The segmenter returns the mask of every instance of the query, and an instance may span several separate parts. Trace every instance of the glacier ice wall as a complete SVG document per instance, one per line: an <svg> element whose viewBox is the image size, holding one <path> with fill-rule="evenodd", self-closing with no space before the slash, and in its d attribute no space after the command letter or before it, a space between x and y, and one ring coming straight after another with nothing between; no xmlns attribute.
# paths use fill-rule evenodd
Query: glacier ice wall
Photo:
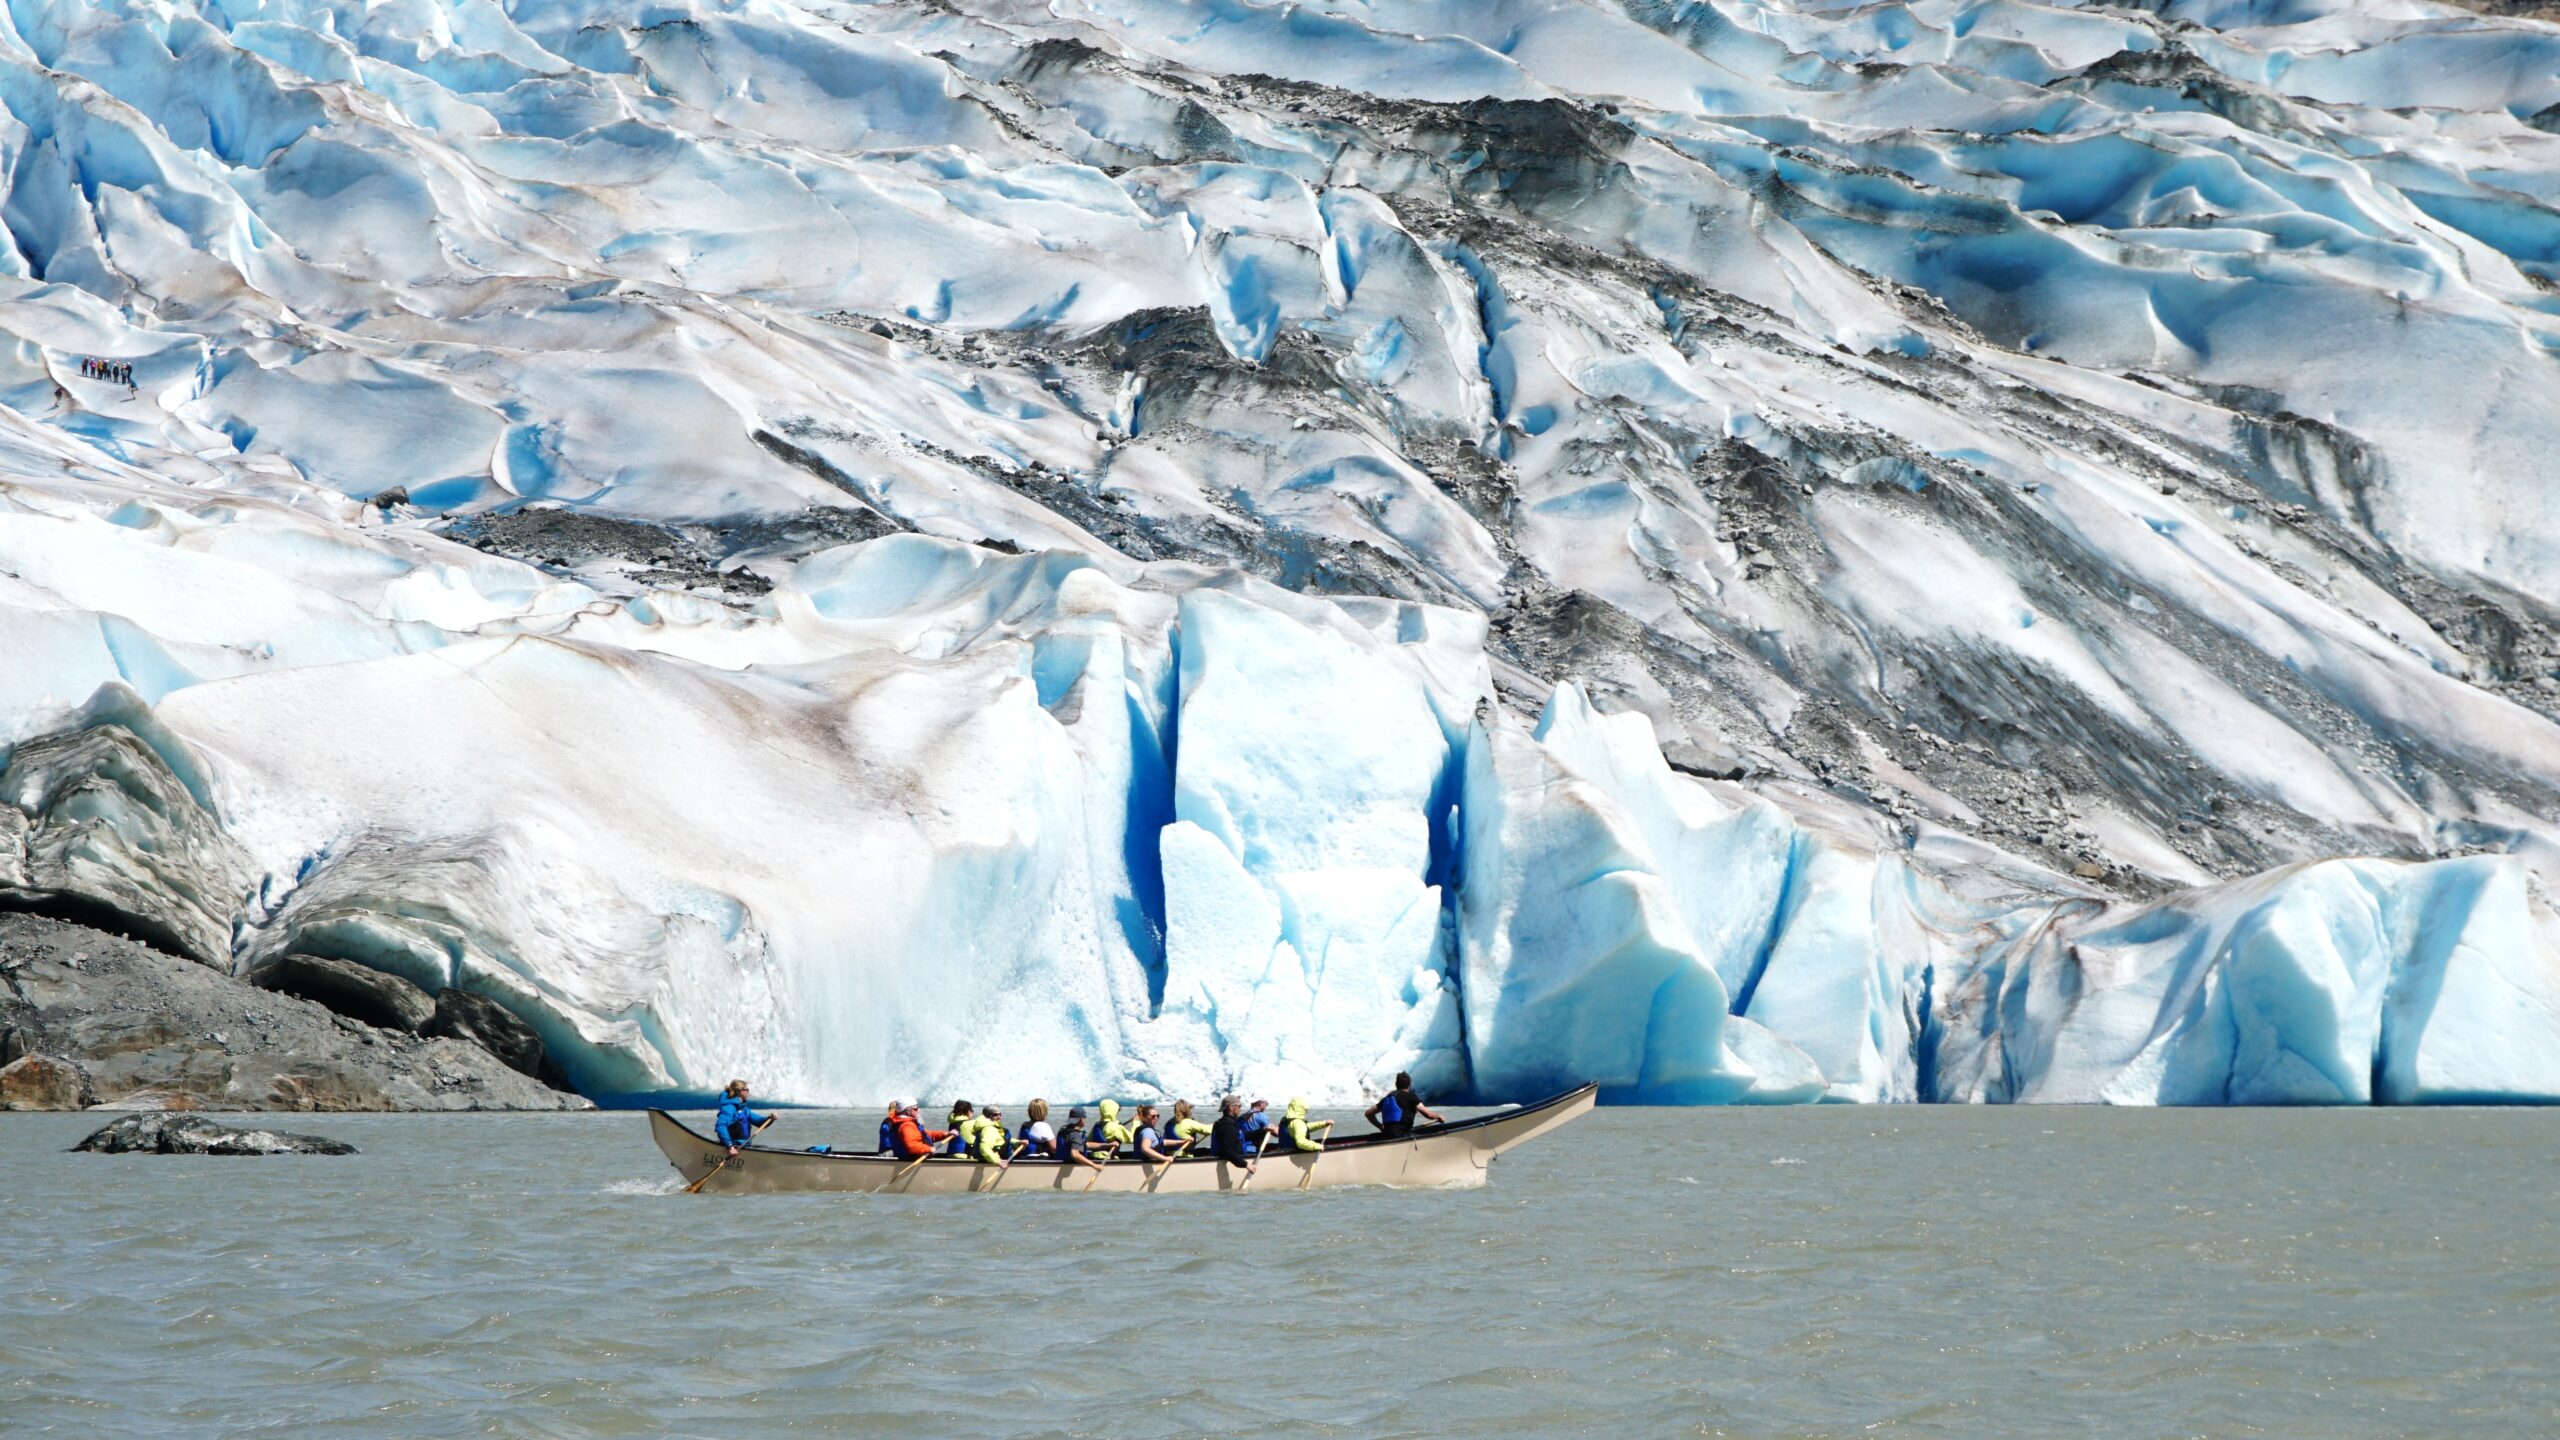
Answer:
<svg viewBox="0 0 2560 1440"><path fill-rule="evenodd" d="M281 506L219 499L217 525L112 492L105 478L9 492L22 517L121 544L131 594L185 600L191 534L297 559L294 610L336 614L347 659L315 665L252 657L243 673L142 694L133 675L60 631L49 664L99 688L56 728L12 747L0 788L0 883L25 900L75 899L244 972L289 952L335 956L496 998L534 1021L584 1090L614 1096L698 1091L739 1072L790 1098L853 1104L895 1089L1200 1093L1235 1085L1347 1099L1406 1068L1439 1093L1508 1099L1594 1078L1613 1099L1674 1103L1932 1099L2278 1104L2560 1098L2560 958L2518 858L2325 861L2132 905L1944 835L1906 844L1849 816L1793 813L1741 785L1673 771L1643 714L1604 712L1567 682L1530 726L1499 703L1478 616L1407 601L1317 599L1230 571L1155 565L1115 578L1091 560L889 535L774 567L774 588L753 607L560 601L549 586L498 582L513 565L437 539L357 531ZM385 617L384 595L479 595L468 631Z"/></svg>
<svg viewBox="0 0 2560 1440"><path fill-rule="evenodd" d="M2560 873L2560 516L2542 470L2560 438L2560 28L2426 4L1696 3L667 0L664 4L107 0L0 11L0 896L115 919L184 954L242 970L297 948L481 991L530 1017L597 1094L697 1090L736 1068L797 1099L873 1099L886 1089L1288 1088L1337 1097L1407 1067L1438 1091L1504 1098L1581 1077L1641 1100L2397 1101L2556 1096L2549 885Z"/></svg>

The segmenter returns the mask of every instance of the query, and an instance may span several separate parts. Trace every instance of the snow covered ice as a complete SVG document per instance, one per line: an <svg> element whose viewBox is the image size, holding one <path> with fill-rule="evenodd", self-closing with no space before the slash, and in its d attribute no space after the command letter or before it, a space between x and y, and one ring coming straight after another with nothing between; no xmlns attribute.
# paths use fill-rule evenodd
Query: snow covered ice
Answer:
<svg viewBox="0 0 2560 1440"><path fill-rule="evenodd" d="M734 1073L785 1100L1253 1089L1346 1100L1409 1068L1430 1094L1509 1101L1588 1079L1633 1102L2389 1103L2560 1100L2560 494L2560 28L2412 0L2164 0L2150 5L1141 0L654 4L116 0L0 12L0 900L112 913L154 942L239 973L299 950L483 993L529 1020L589 1094L700 1094Z"/></svg>

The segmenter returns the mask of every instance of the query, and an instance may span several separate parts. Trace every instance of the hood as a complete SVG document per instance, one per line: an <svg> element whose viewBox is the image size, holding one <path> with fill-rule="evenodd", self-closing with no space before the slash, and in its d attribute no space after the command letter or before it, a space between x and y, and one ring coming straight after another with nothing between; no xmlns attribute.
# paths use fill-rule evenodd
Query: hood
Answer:
<svg viewBox="0 0 2560 1440"><path fill-rule="evenodd" d="M1101 1120L1105 1123L1112 1123L1117 1120L1119 1111L1116 1101L1109 1099L1103 1099L1098 1104L1098 1109Z"/></svg>
<svg viewBox="0 0 2560 1440"><path fill-rule="evenodd" d="M1284 1119L1295 1120L1301 1120L1305 1119L1307 1111L1306 1103L1301 1099L1293 1098L1288 1103L1284 1112Z"/></svg>

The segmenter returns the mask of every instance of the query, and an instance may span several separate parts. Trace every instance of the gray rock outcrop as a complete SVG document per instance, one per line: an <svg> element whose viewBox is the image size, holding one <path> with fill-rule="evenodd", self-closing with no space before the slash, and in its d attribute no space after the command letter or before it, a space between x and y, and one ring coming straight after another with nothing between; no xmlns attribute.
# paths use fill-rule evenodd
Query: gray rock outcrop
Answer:
<svg viewBox="0 0 2560 1440"><path fill-rule="evenodd" d="M377 1027L415 1033L423 1030L438 1013L440 1003L406 979L348 960L301 954L287 954L258 969L248 977L252 985L314 1001L337 1014Z"/></svg>
<svg viewBox="0 0 2560 1440"><path fill-rule="evenodd" d="M72 1148L77 1152L114 1154L129 1153L212 1155L344 1155L357 1153L353 1145L319 1136L226 1126L193 1114L135 1114L121 1118L93 1133Z"/></svg>
<svg viewBox="0 0 2560 1440"><path fill-rule="evenodd" d="M19 1057L0 1067L0 1110L81 1110L93 1102L93 1089L86 1069L78 1063L47 1055L30 1054Z"/></svg>
<svg viewBox="0 0 2560 1440"><path fill-rule="evenodd" d="M519 1073L562 1089L565 1083L549 1059L540 1036L521 1019L495 1001L458 989L445 989L435 998L433 1015L422 1033L476 1044Z"/></svg>
<svg viewBox="0 0 2560 1440"><path fill-rule="evenodd" d="M13 1064L32 1058L80 1068L90 1088L82 1103L137 1110L281 1111L553 1110L590 1108L589 1102L520 1073L478 1043L378 1027L337 1013L308 998L245 984L238 978L123 938L46 916L0 911L0 1044L15 1052ZM40 1093L58 1099L60 1087L47 1080ZM31 1087L44 1069L24 1071Z"/></svg>

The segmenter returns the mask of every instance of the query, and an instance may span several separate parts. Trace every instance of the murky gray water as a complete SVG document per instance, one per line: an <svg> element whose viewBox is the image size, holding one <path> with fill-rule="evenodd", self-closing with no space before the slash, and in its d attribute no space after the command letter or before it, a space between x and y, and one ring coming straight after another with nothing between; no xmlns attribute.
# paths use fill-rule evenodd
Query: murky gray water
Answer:
<svg viewBox="0 0 2560 1440"><path fill-rule="evenodd" d="M0 1434L119 1435L1515 1436L2355 1436L2560 1434L2560 1112L2249 1112L1838 1108L1763 1112L1603 1111L1499 1161L1489 1190L1180 1197L690 1198L675 1194L639 1116L313 1117L302 1125L364 1146L354 1159L193 1159L63 1155L98 1116L0 1117ZM859 1142L872 1120L791 1113L780 1136Z"/></svg>

